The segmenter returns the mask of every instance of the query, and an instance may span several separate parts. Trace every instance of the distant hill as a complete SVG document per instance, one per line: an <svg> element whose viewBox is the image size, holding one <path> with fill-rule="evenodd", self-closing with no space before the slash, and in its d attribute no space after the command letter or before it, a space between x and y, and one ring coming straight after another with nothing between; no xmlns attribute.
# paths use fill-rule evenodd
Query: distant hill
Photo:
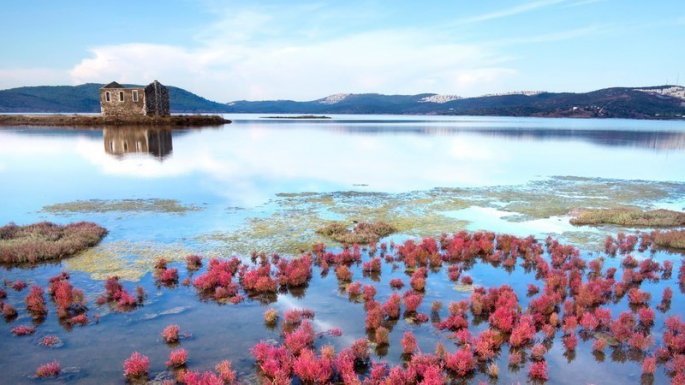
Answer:
<svg viewBox="0 0 685 385"><path fill-rule="evenodd" d="M85 112L100 112L99 90L104 84L89 83L77 86L43 86L14 88L0 91L0 112L43 112L62 113ZM170 107L173 112L205 112L220 113L226 111L226 105L210 101L183 89L172 86L168 86L170 94Z"/></svg>
<svg viewBox="0 0 685 385"><path fill-rule="evenodd" d="M640 88L611 88L585 93L551 93L547 92L515 93L468 98L461 98L451 95L422 94L409 96L405 95L361 94L339 94L308 102L297 102L286 100L252 102L248 101L239 101L228 103L228 112L241 113L347 114L413 114L446 115L530 116L549 117L591 117L647 119L662 118L685 118L685 88L674 86L660 86Z"/></svg>
<svg viewBox="0 0 685 385"><path fill-rule="evenodd" d="M468 98L461 98L455 95L439 95L431 93L412 95L355 94L338 94L317 100L302 102L287 100L263 101L237 101L225 104L210 101L180 88L169 86L171 108L173 112L317 114L400 114L445 115L532 116L545 117L589 117L654 119L685 118L685 88L677 86L663 86L636 88L618 87L582 93L519 92ZM104 85L91 83L77 86L53 86L23 87L0 91L0 112L53 112L60 113L83 112L99 112L99 88Z"/></svg>

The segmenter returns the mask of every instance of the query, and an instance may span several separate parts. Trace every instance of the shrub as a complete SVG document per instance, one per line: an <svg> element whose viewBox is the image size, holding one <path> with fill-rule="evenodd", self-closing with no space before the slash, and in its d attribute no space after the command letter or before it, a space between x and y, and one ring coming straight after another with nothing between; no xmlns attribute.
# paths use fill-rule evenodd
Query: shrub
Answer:
<svg viewBox="0 0 685 385"><path fill-rule="evenodd" d="M187 351L182 348L172 350L170 354L169 359L165 364L169 367L176 367L185 366L187 359Z"/></svg>
<svg viewBox="0 0 685 385"><path fill-rule="evenodd" d="M476 360L473 355L472 350L465 348L457 351L453 354L445 353L445 364L447 368L455 372L460 376L464 376L473 371L476 365Z"/></svg>
<svg viewBox="0 0 685 385"><path fill-rule="evenodd" d="M36 330L35 327L30 326L26 325L21 325L11 329L11 333L16 335L18 336L22 336L34 334Z"/></svg>
<svg viewBox="0 0 685 385"><path fill-rule="evenodd" d="M400 314L400 305L401 299L398 293L393 293L387 301L383 305L383 310L386 315L391 319L395 319L399 318Z"/></svg>
<svg viewBox="0 0 685 385"><path fill-rule="evenodd" d="M571 333L564 337L563 342L565 346L568 350L573 351L577 347L578 341L577 337L576 337L575 333Z"/></svg>
<svg viewBox="0 0 685 385"><path fill-rule="evenodd" d="M145 356L136 351L123 363L124 372L125 377L142 377L148 374L149 366L149 359Z"/></svg>
<svg viewBox="0 0 685 385"><path fill-rule="evenodd" d="M178 325L169 325L162 331L161 335L163 339L166 343L171 343L178 342L179 338L180 326Z"/></svg>
<svg viewBox="0 0 685 385"><path fill-rule="evenodd" d="M52 362L38 366L40 367L36 371L36 377L41 378L52 377L56 377L60 374L61 370L60 364L56 360Z"/></svg>
<svg viewBox="0 0 685 385"><path fill-rule="evenodd" d="M402 289L404 285L403 280L399 278L395 278L390 280L390 284L391 288L396 289Z"/></svg>
<svg viewBox="0 0 685 385"><path fill-rule="evenodd" d="M350 281L352 277L352 273L346 265L336 266L335 271L337 278L341 281L348 282Z"/></svg>
<svg viewBox="0 0 685 385"><path fill-rule="evenodd" d="M407 312L416 312L422 301L423 298L424 297L416 293L411 293L409 292L405 294L403 301Z"/></svg>
<svg viewBox="0 0 685 385"><path fill-rule="evenodd" d="M185 257L186 261L186 265L188 270L196 270L202 267L202 257L198 255L189 255Z"/></svg>
<svg viewBox="0 0 685 385"><path fill-rule="evenodd" d="M224 383L230 385L234 384L236 376L236 372L232 370L231 362L227 360L224 360L215 366L215 370L218 372L221 379Z"/></svg>
<svg viewBox="0 0 685 385"><path fill-rule="evenodd" d="M278 311L276 309L270 308L264 312L264 318L266 323L269 324L275 324L277 321L279 317Z"/></svg>
<svg viewBox="0 0 685 385"><path fill-rule="evenodd" d="M389 342L389 330L386 328L381 326L376 329L375 334L375 341L378 345L382 345L390 343Z"/></svg>
<svg viewBox="0 0 685 385"><path fill-rule="evenodd" d="M107 234L107 230L91 222L82 222L72 223L64 226L46 222L42 222L25 226L18 226L12 223L0 228L0 261L6 263L33 263L70 256L82 250L96 245Z"/></svg>
<svg viewBox="0 0 685 385"><path fill-rule="evenodd" d="M40 286L34 285L31 289L29 293L25 299L27 310L31 313L34 318L42 318L46 316L48 311L45 302L44 295L44 290Z"/></svg>
<svg viewBox="0 0 685 385"><path fill-rule="evenodd" d="M295 360L293 366L293 371L304 383L326 384L333 373L333 364L332 360L325 357L318 359L313 351L305 348Z"/></svg>
<svg viewBox="0 0 685 385"><path fill-rule="evenodd" d="M642 368L643 374L652 375L655 373L656 369L656 358L652 357L646 357L643 361Z"/></svg>
<svg viewBox="0 0 685 385"><path fill-rule="evenodd" d="M408 332L405 332L401 341L401 342L403 349L403 353L406 354L410 354L414 353L415 350L416 352L417 345L417 341L412 332L410 331L406 331Z"/></svg>
<svg viewBox="0 0 685 385"><path fill-rule="evenodd" d="M541 361L539 362L535 362L530 365L529 375L531 379L538 380L548 380L547 371L547 365L545 361Z"/></svg>

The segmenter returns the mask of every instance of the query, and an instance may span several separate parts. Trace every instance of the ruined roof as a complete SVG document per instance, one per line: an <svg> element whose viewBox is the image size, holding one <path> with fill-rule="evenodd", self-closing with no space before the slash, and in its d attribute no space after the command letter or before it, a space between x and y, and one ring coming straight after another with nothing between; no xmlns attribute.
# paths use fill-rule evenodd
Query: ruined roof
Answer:
<svg viewBox="0 0 685 385"><path fill-rule="evenodd" d="M126 88L124 87L118 83L114 81L102 87L103 88Z"/></svg>

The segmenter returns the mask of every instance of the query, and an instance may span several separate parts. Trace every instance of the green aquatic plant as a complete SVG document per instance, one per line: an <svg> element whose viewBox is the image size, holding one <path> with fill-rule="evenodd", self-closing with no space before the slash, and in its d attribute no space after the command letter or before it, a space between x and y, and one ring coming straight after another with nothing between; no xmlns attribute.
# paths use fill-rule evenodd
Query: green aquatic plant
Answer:
<svg viewBox="0 0 685 385"><path fill-rule="evenodd" d="M21 226L11 223L0 228L0 262L7 263L34 263L66 257L98 244L108 231L92 222L79 222L66 225L60 225L48 222L41 222L34 224Z"/></svg>

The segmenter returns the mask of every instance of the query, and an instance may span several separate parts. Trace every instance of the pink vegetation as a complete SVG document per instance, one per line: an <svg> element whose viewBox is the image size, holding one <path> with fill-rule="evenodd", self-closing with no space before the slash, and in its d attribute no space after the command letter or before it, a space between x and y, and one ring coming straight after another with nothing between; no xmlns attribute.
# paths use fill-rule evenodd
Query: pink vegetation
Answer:
<svg viewBox="0 0 685 385"><path fill-rule="evenodd" d="M34 285L31 288L29 293L25 299L27 310L31 313L34 318L42 318L46 316L48 311L45 302L44 295L44 290L39 286Z"/></svg>
<svg viewBox="0 0 685 385"><path fill-rule="evenodd" d="M165 364L169 367L179 367L185 365L187 360L187 351L181 347L180 349L176 349L171 351L169 359Z"/></svg>
<svg viewBox="0 0 685 385"><path fill-rule="evenodd" d="M148 357L144 356L138 352L134 352L123 364L124 372L125 377L141 377L147 375L149 368L149 361Z"/></svg>
<svg viewBox="0 0 685 385"><path fill-rule="evenodd" d="M390 280L390 284L391 288L396 289L401 289L404 285L403 281L399 278L395 278Z"/></svg>
<svg viewBox="0 0 685 385"><path fill-rule="evenodd" d="M656 358L652 357L648 357L643 360L642 368L643 374L651 375L655 373L656 369Z"/></svg>
<svg viewBox="0 0 685 385"><path fill-rule="evenodd" d="M11 329L11 333L14 334L18 336L22 336L34 334L36 330L35 327L33 327L25 325L21 325Z"/></svg>
<svg viewBox="0 0 685 385"><path fill-rule="evenodd" d="M295 360L293 366L294 373L303 381L306 383L313 383L320 384L327 383L333 374L333 359L326 357L317 358L315 353L309 349L304 349Z"/></svg>
<svg viewBox="0 0 685 385"><path fill-rule="evenodd" d="M468 348L464 348L459 350L453 354L447 353L445 355L445 366L449 369L455 372L460 376L464 376L474 370L477 361L474 357L472 351Z"/></svg>
<svg viewBox="0 0 685 385"><path fill-rule="evenodd" d="M170 343L177 342L179 339L180 326L178 325L169 325L163 330L161 334L163 339L166 343Z"/></svg>
<svg viewBox="0 0 685 385"><path fill-rule="evenodd" d="M411 331L409 331L404 333L401 343L403 348L403 353L406 354L411 354L415 352L417 347L417 341L415 337Z"/></svg>
<svg viewBox="0 0 685 385"><path fill-rule="evenodd" d="M221 379L224 383L229 385L234 384L236 376L236 372L232 370L231 366L231 362L227 360L224 360L215 366L215 370L218 372Z"/></svg>
<svg viewBox="0 0 685 385"><path fill-rule="evenodd" d="M423 297L419 294L410 292L406 292L403 301L407 312L416 312L422 301Z"/></svg>
<svg viewBox="0 0 685 385"><path fill-rule="evenodd" d="M61 371L60 365L57 361L53 361L53 362L41 365L36 371L36 376L40 378L55 377L59 375Z"/></svg>
<svg viewBox="0 0 685 385"><path fill-rule="evenodd" d="M541 362L532 363L530 367L529 374L530 378L533 379L546 380L548 379L547 372L547 365L545 361L539 361Z"/></svg>

